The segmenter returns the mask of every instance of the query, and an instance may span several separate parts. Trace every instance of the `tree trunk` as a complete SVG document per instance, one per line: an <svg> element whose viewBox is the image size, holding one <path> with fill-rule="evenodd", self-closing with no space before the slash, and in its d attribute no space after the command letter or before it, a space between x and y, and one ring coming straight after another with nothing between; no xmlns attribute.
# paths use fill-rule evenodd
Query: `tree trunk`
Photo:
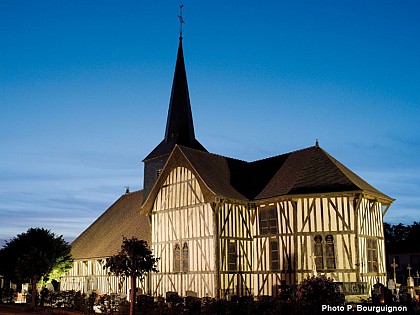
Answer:
<svg viewBox="0 0 420 315"><path fill-rule="evenodd" d="M135 315L136 297L136 277L132 275L130 278L131 285L130 298L130 315Z"/></svg>
<svg viewBox="0 0 420 315"><path fill-rule="evenodd" d="M31 303L32 307L35 307L36 305L37 286L37 277L38 276L34 275L31 280L32 282L32 286Z"/></svg>

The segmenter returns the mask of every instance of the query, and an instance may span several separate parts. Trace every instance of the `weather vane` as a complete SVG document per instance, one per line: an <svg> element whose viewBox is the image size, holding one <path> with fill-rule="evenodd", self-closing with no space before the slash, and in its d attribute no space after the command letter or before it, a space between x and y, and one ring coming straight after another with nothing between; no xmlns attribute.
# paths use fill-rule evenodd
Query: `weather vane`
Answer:
<svg viewBox="0 0 420 315"><path fill-rule="evenodd" d="M182 39L183 29L183 24L185 24L185 22L182 15L183 4L181 4L180 7L180 15L178 15L178 16L180 23L180 39Z"/></svg>

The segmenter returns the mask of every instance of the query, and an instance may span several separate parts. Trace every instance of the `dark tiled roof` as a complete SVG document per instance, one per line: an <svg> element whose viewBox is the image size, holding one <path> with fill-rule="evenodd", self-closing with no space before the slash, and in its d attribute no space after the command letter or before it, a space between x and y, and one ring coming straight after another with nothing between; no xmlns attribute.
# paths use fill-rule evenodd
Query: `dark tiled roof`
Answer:
<svg viewBox="0 0 420 315"><path fill-rule="evenodd" d="M77 238L71 243L71 252L74 259L83 259L108 257L118 253L122 243L123 236L129 238L134 236L140 239L146 240L150 245L151 239L151 227L147 218L140 210L143 198L143 190L124 194L112 205L93 223Z"/></svg>
<svg viewBox="0 0 420 315"><path fill-rule="evenodd" d="M179 147L183 153L202 179L214 194L220 197L242 200L255 200L287 195L336 192L358 191L362 190L386 199L393 200L373 187L332 157L318 146L308 148L250 163L183 147Z"/></svg>
<svg viewBox="0 0 420 315"><path fill-rule="evenodd" d="M223 156L183 147L177 146L199 175L204 182L214 194L222 198L225 198L241 200L247 200L247 197L240 192L234 185L235 179L233 176L237 174L245 174L247 169L247 162L242 161L229 158Z"/></svg>

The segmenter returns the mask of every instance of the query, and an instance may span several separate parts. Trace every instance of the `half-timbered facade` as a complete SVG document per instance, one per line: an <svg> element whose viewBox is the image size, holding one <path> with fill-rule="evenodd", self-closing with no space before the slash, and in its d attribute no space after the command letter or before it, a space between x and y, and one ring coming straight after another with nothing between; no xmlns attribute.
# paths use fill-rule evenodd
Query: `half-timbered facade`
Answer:
<svg viewBox="0 0 420 315"><path fill-rule="evenodd" d="M143 238L148 239L155 256L160 258L157 273L150 274L144 291L156 296L176 291L179 295L222 297L230 295L277 295L281 286L298 284L305 277L316 274L324 274L340 283L346 294L366 294L377 279L384 283L386 274L384 246L383 217L393 200L366 182L331 156L318 145L257 161L247 162L209 153L195 138L184 60L181 36L179 44L164 140L144 159L144 192L131 213L141 221ZM98 273L104 258L117 252L113 250L99 254L76 255L75 266L62 283L63 288L70 288L70 277L76 279L83 268L83 276ZM98 232L90 227L80 238L94 247ZM138 236L139 230L126 231L125 237ZM73 245L73 254L77 252L81 242L78 238ZM107 292L105 284L101 284L101 290ZM89 286L88 278L84 278L85 286ZM115 229L111 224L107 229Z"/></svg>
<svg viewBox="0 0 420 315"><path fill-rule="evenodd" d="M74 261L71 269L61 278L60 285L60 290L73 290L88 293L94 290L100 293L117 293L128 296L130 280L108 275L109 270L104 268L107 258L118 253L120 249L124 237L130 238L135 237L146 240L150 243L151 228L146 216L140 215L140 210L143 199L143 191L130 192L128 191L123 195L113 204L74 241L71 245L71 253ZM138 286L144 294L148 289L146 283L138 283Z"/></svg>

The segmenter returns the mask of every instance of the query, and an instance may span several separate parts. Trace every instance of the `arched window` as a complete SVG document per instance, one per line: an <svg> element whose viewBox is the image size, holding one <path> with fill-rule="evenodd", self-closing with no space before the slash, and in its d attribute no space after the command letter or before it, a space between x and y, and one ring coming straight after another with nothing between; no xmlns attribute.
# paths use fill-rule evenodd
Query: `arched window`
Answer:
<svg viewBox="0 0 420 315"><path fill-rule="evenodd" d="M174 272L180 272L180 268L181 258L180 248L179 244L175 244L174 251Z"/></svg>
<svg viewBox="0 0 420 315"><path fill-rule="evenodd" d="M314 247L315 265L317 270L320 270L324 268L323 261L323 250L322 237L321 235L317 235L313 238L315 242Z"/></svg>
<svg viewBox="0 0 420 315"><path fill-rule="evenodd" d="M325 248L326 267L328 269L334 269L336 268L335 263L335 258L334 243L334 239L332 235L327 235L325 239L325 244L326 250Z"/></svg>
<svg viewBox="0 0 420 315"><path fill-rule="evenodd" d="M188 272L189 270L189 251L188 244L185 242L183 246L182 253L182 264L183 272Z"/></svg>

